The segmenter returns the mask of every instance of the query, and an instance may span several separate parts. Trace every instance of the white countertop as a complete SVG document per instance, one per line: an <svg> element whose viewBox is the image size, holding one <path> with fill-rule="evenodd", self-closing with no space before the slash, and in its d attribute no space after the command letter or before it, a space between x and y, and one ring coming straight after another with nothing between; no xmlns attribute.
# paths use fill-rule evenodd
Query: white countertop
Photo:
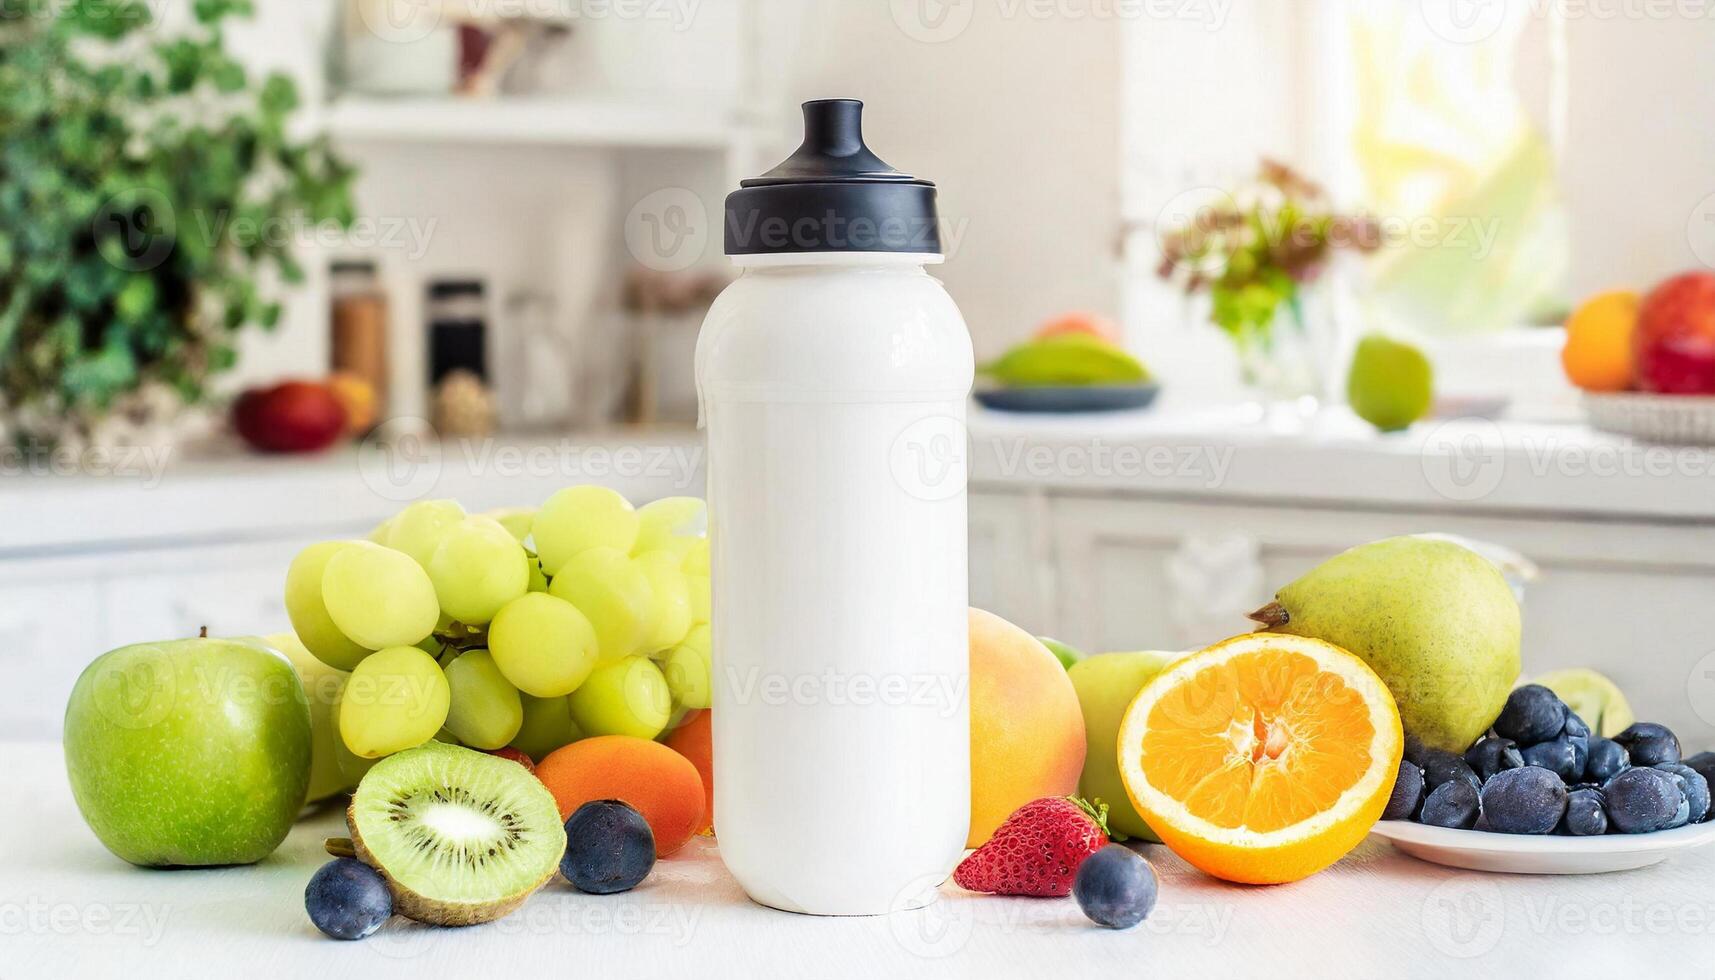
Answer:
<svg viewBox="0 0 1715 980"><path fill-rule="evenodd" d="M337 809L303 820L279 851L256 867L155 872L129 867L105 851L77 817L56 743L0 743L0 772L7 773L11 809L0 856L0 970L7 978L94 977L494 977L899 978L1362 977L1678 977L1715 964L1715 847L1681 855L1653 868L1599 876L1543 877L1474 874L1420 863L1372 837L1335 867L1298 884L1268 887L1231 886L1194 872L1159 845L1142 849L1161 875L1161 897L1149 921L1125 933L1091 927L1070 899L999 899L944 886L942 901L926 910L878 918L820 919L772 911L749 903L721 866L715 844L699 841L661 863L643 887L621 896L588 896L555 882L506 920L465 930L419 927L397 918L363 943L339 943L317 934L302 910L303 885L324 860L321 839L344 831Z"/></svg>

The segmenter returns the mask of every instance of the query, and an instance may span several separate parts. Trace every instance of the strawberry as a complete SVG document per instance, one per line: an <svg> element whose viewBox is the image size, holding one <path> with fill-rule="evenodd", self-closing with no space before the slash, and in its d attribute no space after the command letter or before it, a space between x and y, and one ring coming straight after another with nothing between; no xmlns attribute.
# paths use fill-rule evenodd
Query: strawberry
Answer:
<svg viewBox="0 0 1715 980"><path fill-rule="evenodd" d="M1064 897L1071 892L1077 869L1084 860L1110 842L1105 822L1108 805L1097 800L1096 806L1075 797L1053 797L1034 800L1012 813L992 837L958 865L953 877L957 885L972 891L1009 895Z"/></svg>

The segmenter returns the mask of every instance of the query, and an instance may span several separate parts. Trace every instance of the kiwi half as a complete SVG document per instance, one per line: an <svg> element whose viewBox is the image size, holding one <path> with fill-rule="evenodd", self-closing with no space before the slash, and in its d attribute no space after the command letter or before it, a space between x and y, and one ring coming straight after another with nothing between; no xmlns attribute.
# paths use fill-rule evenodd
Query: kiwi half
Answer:
<svg viewBox="0 0 1715 980"><path fill-rule="evenodd" d="M346 812L354 849L360 860L380 871L392 890L396 911L414 920L441 925L469 925L492 921L511 912L555 875L567 843L554 797L534 775L510 760L435 741L382 759L363 778Z"/></svg>

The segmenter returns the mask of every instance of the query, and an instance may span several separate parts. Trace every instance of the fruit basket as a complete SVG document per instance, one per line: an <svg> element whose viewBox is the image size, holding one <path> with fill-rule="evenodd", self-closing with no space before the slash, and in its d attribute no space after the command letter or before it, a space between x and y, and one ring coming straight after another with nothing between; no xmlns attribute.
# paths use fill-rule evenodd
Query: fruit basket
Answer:
<svg viewBox="0 0 1715 980"><path fill-rule="evenodd" d="M1582 398L1589 422L1596 429L1652 442L1682 445L1715 445L1715 396L1665 395L1632 392L1614 393L1586 392Z"/></svg>

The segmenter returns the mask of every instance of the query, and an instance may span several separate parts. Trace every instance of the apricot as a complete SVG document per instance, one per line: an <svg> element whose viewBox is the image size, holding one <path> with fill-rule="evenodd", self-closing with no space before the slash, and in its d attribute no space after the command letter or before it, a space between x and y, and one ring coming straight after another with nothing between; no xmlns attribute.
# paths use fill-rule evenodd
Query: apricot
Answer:
<svg viewBox="0 0 1715 980"><path fill-rule="evenodd" d="M985 843L1004 820L1022 805L1042 797L1075 795L1086 756L1085 726L1076 691L1060 662L1036 637L990 612L970 610L971 819L967 847L977 847Z"/></svg>
<svg viewBox="0 0 1715 980"><path fill-rule="evenodd" d="M714 786L712 770L712 746L711 713L707 708L690 713L674 731L664 739L664 744L692 762L702 779L705 796L705 812L697 833L712 831Z"/></svg>
<svg viewBox="0 0 1715 980"><path fill-rule="evenodd" d="M658 856L664 857L678 851L702 825L705 805L704 785L696 767L688 758L658 742L632 736L612 735L586 738L553 751L537 764L536 774L554 796L563 820L585 802L608 799L621 800L639 811L652 828Z"/></svg>

